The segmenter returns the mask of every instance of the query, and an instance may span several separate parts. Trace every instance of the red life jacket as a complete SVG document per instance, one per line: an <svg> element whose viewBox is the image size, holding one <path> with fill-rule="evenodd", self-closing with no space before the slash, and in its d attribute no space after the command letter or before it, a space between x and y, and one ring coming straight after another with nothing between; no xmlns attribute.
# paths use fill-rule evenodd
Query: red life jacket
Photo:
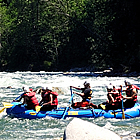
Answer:
<svg viewBox="0 0 140 140"><path fill-rule="evenodd" d="M140 88L136 85L132 85L132 88L135 89L140 90Z"/></svg>
<svg viewBox="0 0 140 140"><path fill-rule="evenodd" d="M111 105L117 108L118 108L121 102L122 97L120 93L121 92L113 91L115 92L111 92L113 99L114 97L114 102L111 103Z"/></svg>
<svg viewBox="0 0 140 140"><path fill-rule="evenodd" d="M45 92L41 92L43 93L41 94L43 102L45 103L49 102L49 96L50 96L48 92L44 91Z"/></svg>
<svg viewBox="0 0 140 140"><path fill-rule="evenodd" d="M51 105L58 105L58 100L57 99L58 93L56 92L45 92L45 93L42 97L43 101L46 103L50 101L50 94L54 95L53 96L53 103L52 101Z"/></svg>
<svg viewBox="0 0 140 140"><path fill-rule="evenodd" d="M57 100L58 93L56 92L51 92L51 93L53 96L53 103L52 101L51 105L58 105L58 98Z"/></svg>
<svg viewBox="0 0 140 140"><path fill-rule="evenodd" d="M120 102L122 97L121 97L120 93L116 92L115 91L113 95L114 99L114 102Z"/></svg>
<svg viewBox="0 0 140 140"><path fill-rule="evenodd" d="M27 107L30 108L34 109L35 107L39 105L37 98L35 96L35 92L30 92L23 95L29 97L29 100L27 102Z"/></svg>
<svg viewBox="0 0 140 140"><path fill-rule="evenodd" d="M140 89L137 85L132 85L132 88L137 90L136 91L138 94L138 90L140 90Z"/></svg>
<svg viewBox="0 0 140 140"><path fill-rule="evenodd" d="M131 88L126 90L126 94L129 98L130 97L132 96L132 92L134 92L131 90L135 89L133 87ZM138 101L137 100L137 94L136 94L133 99L134 102Z"/></svg>

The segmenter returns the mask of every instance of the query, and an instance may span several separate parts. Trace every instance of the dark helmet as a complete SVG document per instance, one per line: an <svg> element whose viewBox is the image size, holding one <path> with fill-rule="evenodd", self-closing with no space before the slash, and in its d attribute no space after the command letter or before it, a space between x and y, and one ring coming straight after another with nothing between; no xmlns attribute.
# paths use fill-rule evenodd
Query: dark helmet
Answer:
<svg viewBox="0 0 140 140"><path fill-rule="evenodd" d="M89 82L88 84L86 80L84 83L85 88L86 87L90 86L90 84Z"/></svg>
<svg viewBox="0 0 140 140"><path fill-rule="evenodd" d="M86 86L87 82L86 80L83 85Z"/></svg>
<svg viewBox="0 0 140 140"><path fill-rule="evenodd" d="M128 87L129 86L131 86L133 85L129 82L127 82Z"/></svg>

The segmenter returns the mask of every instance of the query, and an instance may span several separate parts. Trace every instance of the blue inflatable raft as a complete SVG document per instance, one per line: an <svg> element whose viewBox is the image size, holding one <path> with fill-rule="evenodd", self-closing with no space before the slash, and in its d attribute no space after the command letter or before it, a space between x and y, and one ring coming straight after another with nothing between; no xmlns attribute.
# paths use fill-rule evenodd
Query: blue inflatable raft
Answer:
<svg viewBox="0 0 140 140"><path fill-rule="evenodd" d="M68 117L86 118L95 118L102 117L102 116L106 118L111 118L122 119L122 111L121 109L115 110L111 110L93 109L92 108L86 109L74 109L69 107L63 108L59 108L55 110L49 111L41 111L37 112L33 110L27 110L24 105L19 105L22 103L16 102L12 102L12 107L6 109L7 114L11 117L14 118L21 118L32 119L43 118L47 116L49 116L55 118L61 119L62 118L64 119ZM136 103L134 107L125 109L124 112L126 120L127 119L138 117L140 117L140 103Z"/></svg>

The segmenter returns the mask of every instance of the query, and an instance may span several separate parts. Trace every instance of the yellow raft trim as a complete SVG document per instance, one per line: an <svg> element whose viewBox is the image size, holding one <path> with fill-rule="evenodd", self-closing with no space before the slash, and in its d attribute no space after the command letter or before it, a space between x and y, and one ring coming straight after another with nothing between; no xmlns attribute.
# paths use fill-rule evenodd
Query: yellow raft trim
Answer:
<svg viewBox="0 0 140 140"><path fill-rule="evenodd" d="M32 115L36 115L36 113L35 112L31 112L28 114Z"/></svg>
<svg viewBox="0 0 140 140"><path fill-rule="evenodd" d="M68 115L78 115L78 111L68 111Z"/></svg>

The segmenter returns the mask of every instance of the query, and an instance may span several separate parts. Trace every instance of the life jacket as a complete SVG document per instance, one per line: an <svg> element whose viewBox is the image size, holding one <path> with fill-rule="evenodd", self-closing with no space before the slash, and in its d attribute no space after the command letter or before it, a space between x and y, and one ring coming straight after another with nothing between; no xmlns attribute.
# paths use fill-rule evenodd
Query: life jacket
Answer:
<svg viewBox="0 0 140 140"><path fill-rule="evenodd" d="M93 91L89 88L86 88L84 92L84 96L82 97L83 99L83 101L88 101L89 102L91 98L92 92Z"/></svg>
<svg viewBox="0 0 140 140"><path fill-rule="evenodd" d="M136 85L132 85L132 88L139 90L140 90L140 88Z"/></svg>
<svg viewBox="0 0 140 140"><path fill-rule="evenodd" d="M126 95L129 97L131 97L133 92L134 87L133 89L133 87L126 90ZM137 93L132 100L135 102L137 101Z"/></svg>
<svg viewBox="0 0 140 140"><path fill-rule="evenodd" d="M119 92L113 92L112 97L113 95L114 101L114 102L118 102L121 101L121 96Z"/></svg>
<svg viewBox="0 0 140 140"><path fill-rule="evenodd" d="M54 95L53 96L53 103L52 101L51 105L58 105L58 100L57 99L58 93L56 92L52 92L48 91L50 92L45 92L43 96L42 94L42 98L45 103L49 102L50 100L50 94Z"/></svg>
<svg viewBox="0 0 140 140"><path fill-rule="evenodd" d="M49 102L49 96L50 96L48 92L44 91L43 91L41 95L43 102L45 103Z"/></svg>
<svg viewBox="0 0 140 140"><path fill-rule="evenodd" d="M132 88L137 90L136 91L138 94L138 90L140 90L140 89L137 85L132 85Z"/></svg>
<svg viewBox="0 0 140 140"><path fill-rule="evenodd" d="M23 95L29 97L29 100L27 100L27 107L29 108L33 108L39 105L37 98L35 96L35 92L30 92Z"/></svg>
<svg viewBox="0 0 140 140"><path fill-rule="evenodd" d="M51 92L51 93L53 96L53 103L52 101L51 105L58 105L58 98L57 100L58 93L56 92Z"/></svg>

